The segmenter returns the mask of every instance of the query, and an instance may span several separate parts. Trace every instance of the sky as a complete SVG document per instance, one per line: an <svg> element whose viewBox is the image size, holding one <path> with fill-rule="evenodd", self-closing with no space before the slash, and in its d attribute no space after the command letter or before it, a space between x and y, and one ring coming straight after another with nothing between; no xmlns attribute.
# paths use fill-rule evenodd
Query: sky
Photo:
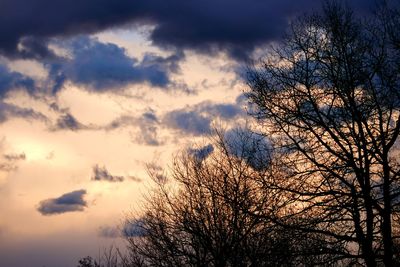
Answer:
<svg viewBox="0 0 400 267"><path fill-rule="evenodd" d="M243 93L247 88L244 78L247 65L265 55L269 45L278 43L292 20L301 14L319 11L322 2L314 0L204 0L200 1L167 0L89 0L81 1L59 0L0 0L0 267L63 267L76 266L79 258L89 255L95 256L110 245L123 246L121 227L125 218L140 213L144 197L152 185L148 172L156 173L163 177L171 165L173 156L184 150L201 155L213 150L207 139L215 128L223 128L230 132L249 123L246 99ZM369 12L376 1L349 0L349 5L359 12Z"/></svg>

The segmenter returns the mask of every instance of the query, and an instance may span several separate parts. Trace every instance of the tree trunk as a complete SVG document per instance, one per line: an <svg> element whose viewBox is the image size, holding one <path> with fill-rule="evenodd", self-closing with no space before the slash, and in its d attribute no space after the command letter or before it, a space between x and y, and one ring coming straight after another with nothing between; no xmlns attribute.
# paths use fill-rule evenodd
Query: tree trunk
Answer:
<svg viewBox="0 0 400 267"><path fill-rule="evenodd" d="M390 178L389 167L386 152L383 161L384 182L383 186L384 206L382 227L381 231L382 231L384 250L384 257L383 261L385 266L394 266L393 255L393 251L392 228L391 217L392 209L391 205L390 186Z"/></svg>

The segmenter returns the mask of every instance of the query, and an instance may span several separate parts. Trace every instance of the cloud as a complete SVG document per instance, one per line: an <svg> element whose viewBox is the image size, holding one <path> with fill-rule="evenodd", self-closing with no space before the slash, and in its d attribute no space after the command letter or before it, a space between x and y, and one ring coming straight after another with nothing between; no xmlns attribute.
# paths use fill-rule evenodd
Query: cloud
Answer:
<svg viewBox="0 0 400 267"><path fill-rule="evenodd" d="M205 113L214 117L219 117L223 119L232 119L237 116L242 115L244 115L244 112L241 108L237 103L232 104L228 103L213 103L210 101L204 101L193 107L196 111L201 113Z"/></svg>
<svg viewBox="0 0 400 267"><path fill-rule="evenodd" d="M0 101L0 123L3 123L8 120L12 118L22 118L30 120L38 120L46 123L49 121L47 117L41 113L29 108L22 108L18 106Z"/></svg>
<svg viewBox="0 0 400 267"><path fill-rule="evenodd" d="M139 182L137 183L142 182L142 179L136 176L128 176L127 179L128 177L131 181L135 182Z"/></svg>
<svg viewBox="0 0 400 267"><path fill-rule="evenodd" d="M121 236L121 232L117 227L107 226L101 226L98 230L98 234L100 237L109 238L117 238Z"/></svg>
<svg viewBox="0 0 400 267"><path fill-rule="evenodd" d="M166 175L165 171L162 166L161 166L155 162L151 162L146 164L146 168L148 173L153 180L154 178L156 182L162 183L166 183L168 179L168 178Z"/></svg>
<svg viewBox="0 0 400 267"><path fill-rule="evenodd" d="M212 119L217 118L227 120L231 120L238 116L244 115L244 111L236 103L232 104L224 103L213 103L210 101L205 101L195 105L186 107L181 109L173 110L165 114L162 121L164 125L170 128L179 130L183 133L195 135L200 135L209 134L211 131L211 127Z"/></svg>
<svg viewBox="0 0 400 267"><path fill-rule="evenodd" d="M124 127L132 125L135 125L137 121L137 118L130 115L123 115L115 119L108 124L103 128L106 130L114 130L118 128Z"/></svg>
<svg viewBox="0 0 400 267"><path fill-rule="evenodd" d="M197 160L201 162L202 161L208 157L214 150L214 148L212 144L209 144L203 147L194 149L195 148L189 148L188 151L189 155L191 155Z"/></svg>
<svg viewBox="0 0 400 267"><path fill-rule="evenodd" d="M15 154L17 153L14 153L10 154L2 154L3 160L0 161L0 171L6 172L10 172L17 169L17 164L18 162L26 159L26 157L25 153L21 153ZM0 149L2 149L3 141L3 139L0 143Z"/></svg>
<svg viewBox="0 0 400 267"><path fill-rule="evenodd" d="M93 168L93 175L91 179L91 180L95 181L99 181L118 182L122 182L124 181L124 177L123 176L119 176L111 175L109 172L105 167L106 166L101 167L96 164Z"/></svg>
<svg viewBox="0 0 400 267"><path fill-rule="evenodd" d="M124 237L137 237L144 236L146 233L146 231L144 227L144 223L143 219L132 219L134 220L129 220L125 222L123 226L122 233Z"/></svg>
<svg viewBox="0 0 400 267"><path fill-rule="evenodd" d="M61 89L65 81L69 80L74 83L89 86L91 90L100 91L100 92L120 88L129 84L146 83L156 87L165 88L171 85L170 74L179 71L179 66L178 62L184 57L183 53L175 54L170 56L164 57L149 53L145 54L141 61L135 58L128 56L125 49L114 44L100 42L95 38L91 38L84 36L79 36L63 43L59 41L58 44L63 46L71 52L70 58L65 58L54 61L48 65L50 76L54 81L53 92L54 93Z"/></svg>
<svg viewBox="0 0 400 267"><path fill-rule="evenodd" d="M20 73L12 71L7 67L3 65L0 64L0 98L2 98L10 91L14 89L24 89L28 92L31 93L33 92L35 88L35 84L34 80Z"/></svg>
<svg viewBox="0 0 400 267"><path fill-rule="evenodd" d="M129 115L124 115L117 118L104 127L105 130L113 130L122 127L131 126L135 126L139 129L131 134L133 141L140 144L152 146L158 146L163 143L160 139L158 135L158 128L160 123L154 111L151 109L138 117L134 117Z"/></svg>
<svg viewBox="0 0 400 267"><path fill-rule="evenodd" d="M211 132L211 119L205 116L200 114L196 111L184 109L180 109L178 110L174 110L168 113L164 117L163 122L167 127L179 130L184 133L195 135L200 135L207 134Z"/></svg>
<svg viewBox="0 0 400 267"><path fill-rule="evenodd" d="M268 140L263 136L254 132L249 129L245 128L233 128L225 133L224 138L225 143L227 147L229 153L239 158L243 159L252 167L257 170L262 170L269 166L271 146Z"/></svg>
<svg viewBox="0 0 400 267"><path fill-rule="evenodd" d="M87 127L79 122L76 118L69 113L67 113L62 115L58 118L56 123L52 130L70 130L75 131L85 129L87 129Z"/></svg>
<svg viewBox="0 0 400 267"><path fill-rule="evenodd" d="M53 198L44 200L39 203L39 207L36 209L43 215L51 215L64 213L68 212L83 211L86 206L87 208L87 203L84 199L85 193L86 195L86 190L81 189L64 194L57 198Z"/></svg>
<svg viewBox="0 0 400 267"><path fill-rule="evenodd" d="M13 161L24 160L26 159L26 157L25 153L22 153L18 154L7 154L3 155L4 158L9 161Z"/></svg>
<svg viewBox="0 0 400 267"><path fill-rule="evenodd" d="M47 0L3 0L0 12L0 35L2 39L0 46L0 51L9 56L42 57L51 55L51 51L45 45L49 36L70 36L82 33L92 33L113 27L137 24L153 26L149 37L153 44L163 47L178 49L190 49L205 53L211 53L215 51L225 51L234 58L244 59L258 45L278 38L285 29L289 19L295 15L320 7L320 1L308 0L273 0L269 1L215 0L192 1L170 0L140 0L136 1L126 0L113 1L105 0L88 0L77 2L66 0L51 1ZM372 0L353 0L350 4L358 10L367 10L376 2Z"/></svg>
<svg viewBox="0 0 400 267"><path fill-rule="evenodd" d="M133 139L136 143L152 146L158 146L162 144L162 140L161 142L158 135L158 127L159 123L158 119L155 114L152 110L151 111L143 113L141 117L137 120L137 124L139 127L139 131L136 132Z"/></svg>
<svg viewBox="0 0 400 267"><path fill-rule="evenodd" d="M6 141L5 137L1 139L0 140L0 156L1 154L0 163L0 172L3 173L8 173L14 171L18 168L18 162L22 161L26 159L26 157L25 153L15 153L5 152L9 149L7 149Z"/></svg>

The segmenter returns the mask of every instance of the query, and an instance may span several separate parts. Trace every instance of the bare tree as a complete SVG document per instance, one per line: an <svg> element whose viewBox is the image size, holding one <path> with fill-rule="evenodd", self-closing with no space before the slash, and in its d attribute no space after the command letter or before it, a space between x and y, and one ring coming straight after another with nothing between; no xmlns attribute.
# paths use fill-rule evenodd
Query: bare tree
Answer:
<svg viewBox="0 0 400 267"><path fill-rule="evenodd" d="M275 146L277 155L270 169L273 179L269 179L267 187L281 192L282 200L271 212L274 222L284 227L308 233L323 234L332 245L326 252L354 263L372 266L382 263L386 266L395 266L393 242L398 243L398 236L393 234L394 225L399 209L399 178L400 170L397 145L400 129L400 54L399 45L395 38L399 36L391 20L357 18L350 9L331 1L326 4L322 14L304 17L293 24L290 33L281 45L274 48L259 66L253 67L249 72L248 80L250 89L248 93L249 99L258 108L254 114Z"/></svg>
<svg viewBox="0 0 400 267"><path fill-rule="evenodd" d="M311 266L317 262L324 263L330 262L327 257L315 256L314 251L326 247L326 242L317 235L287 230L269 221L265 213L278 201L273 191L263 187L267 175L270 158L261 139L254 138L253 134L239 134L239 138L227 140L221 132L207 152L203 149L187 151L177 158L174 162L169 183L165 184L165 179L158 183L157 190L150 195L143 216L133 219L128 223L135 228L129 239L132 266L305 266Z"/></svg>
<svg viewBox="0 0 400 267"><path fill-rule="evenodd" d="M127 256L122 253L121 252L119 248L114 246L109 246L111 247L105 248L103 250L101 255L100 253L96 260L93 257L89 256L80 259L78 263L80 264L76 267L127 267L131 266L130 260Z"/></svg>

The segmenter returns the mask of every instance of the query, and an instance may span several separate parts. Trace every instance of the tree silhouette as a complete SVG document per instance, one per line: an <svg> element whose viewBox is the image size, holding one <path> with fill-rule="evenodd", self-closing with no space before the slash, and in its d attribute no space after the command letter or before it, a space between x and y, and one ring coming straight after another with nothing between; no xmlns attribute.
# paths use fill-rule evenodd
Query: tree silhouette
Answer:
<svg viewBox="0 0 400 267"><path fill-rule="evenodd" d="M302 233L294 230L287 230L268 220L267 211L278 202L272 190L264 189L264 182L268 168L255 168L253 155L257 155L257 161L270 162L270 156L267 150L257 151L263 147L258 140L254 141L254 134L240 133L229 141L220 132L213 143L213 151L206 157L197 153L186 152L176 158L168 184L155 178L158 184L157 189L149 196L143 216L131 219L128 224L136 228L128 234L130 257L133 266L290 266L313 265L317 263L329 263L331 259L325 255L315 255L314 251L325 248L329 244L317 234Z"/></svg>
<svg viewBox="0 0 400 267"><path fill-rule="evenodd" d="M267 181L266 188L279 191L284 198L272 211L274 222L288 229L295 229L302 232L322 234L333 246L325 252L354 262L372 266L382 263L386 266L394 266L394 251L393 242L398 243L398 236L393 234L395 220L399 215L399 177L398 140L400 129L400 53L398 40L399 30L393 27L397 12L390 12L391 16L379 16L368 21L356 17L350 9L331 1L326 4L322 14L304 17L292 25L290 33L282 44L272 49L260 65L250 69L248 79L250 89L248 93L249 98L256 108L254 115L263 127L265 134L271 138L276 150L276 156L270 168L272 178Z"/></svg>

